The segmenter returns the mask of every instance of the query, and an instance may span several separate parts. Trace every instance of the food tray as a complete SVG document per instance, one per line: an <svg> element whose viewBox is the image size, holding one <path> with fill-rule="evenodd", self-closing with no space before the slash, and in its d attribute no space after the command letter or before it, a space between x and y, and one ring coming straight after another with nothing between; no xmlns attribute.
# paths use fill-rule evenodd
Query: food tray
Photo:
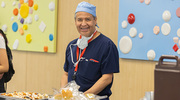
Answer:
<svg viewBox="0 0 180 100"><path fill-rule="evenodd" d="M49 98L47 99L24 99L16 97L13 97L2 95L2 93L0 93L0 100L55 100L50 97L53 97L49 95Z"/></svg>

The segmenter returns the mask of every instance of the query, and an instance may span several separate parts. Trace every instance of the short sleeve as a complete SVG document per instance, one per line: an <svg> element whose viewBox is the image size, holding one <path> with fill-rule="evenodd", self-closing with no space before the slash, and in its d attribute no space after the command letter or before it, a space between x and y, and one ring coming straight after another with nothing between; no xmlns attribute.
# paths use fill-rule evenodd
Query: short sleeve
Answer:
<svg viewBox="0 0 180 100"><path fill-rule="evenodd" d="M65 57L64 70L64 71L68 72L68 62L67 58L69 50L68 49L69 44L66 49Z"/></svg>
<svg viewBox="0 0 180 100"><path fill-rule="evenodd" d="M5 42L4 38L0 35L0 48L5 49L6 49Z"/></svg>
<svg viewBox="0 0 180 100"><path fill-rule="evenodd" d="M103 58L102 64L101 68L102 74L114 73L118 73L119 71L119 56L118 51L116 45L112 42L111 42L107 44L107 46L104 57Z"/></svg>

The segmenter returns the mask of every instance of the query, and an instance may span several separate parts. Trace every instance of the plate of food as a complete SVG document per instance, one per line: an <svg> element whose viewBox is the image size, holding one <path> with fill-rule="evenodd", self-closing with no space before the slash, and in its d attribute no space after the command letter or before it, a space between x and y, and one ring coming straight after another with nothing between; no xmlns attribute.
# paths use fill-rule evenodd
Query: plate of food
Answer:
<svg viewBox="0 0 180 100"><path fill-rule="evenodd" d="M0 98L4 98L10 100L8 99L13 100L19 100L17 99L21 100L23 99L30 100L47 100L51 97L47 94L44 94L32 92L21 92L13 91L15 92L7 93L1 93Z"/></svg>

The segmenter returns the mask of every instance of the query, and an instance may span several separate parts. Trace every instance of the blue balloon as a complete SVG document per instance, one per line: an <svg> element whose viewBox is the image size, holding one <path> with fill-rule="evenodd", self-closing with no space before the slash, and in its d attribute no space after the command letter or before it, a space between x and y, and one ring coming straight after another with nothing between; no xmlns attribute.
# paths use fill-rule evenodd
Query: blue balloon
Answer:
<svg viewBox="0 0 180 100"><path fill-rule="evenodd" d="M18 29L18 25L15 21L12 26L12 29L15 33Z"/></svg>
<svg viewBox="0 0 180 100"><path fill-rule="evenodd" d="M52 41L54 39L53 34L50 34L49 36L49 40Z"/></svg>

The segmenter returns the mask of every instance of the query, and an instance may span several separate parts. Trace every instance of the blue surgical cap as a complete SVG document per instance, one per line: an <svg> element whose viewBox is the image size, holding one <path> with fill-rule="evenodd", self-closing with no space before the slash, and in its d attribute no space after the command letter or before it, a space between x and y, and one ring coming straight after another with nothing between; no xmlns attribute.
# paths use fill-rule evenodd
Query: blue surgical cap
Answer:
<svg viewBox="0 0 180 100"><path fill-rule="evenodd" d="M86 12L92 14L95 18L96 16L96 6L93 5L87 2L83 1L84 2L79 3L76 9L75 13L80 12Z"/></svg>

